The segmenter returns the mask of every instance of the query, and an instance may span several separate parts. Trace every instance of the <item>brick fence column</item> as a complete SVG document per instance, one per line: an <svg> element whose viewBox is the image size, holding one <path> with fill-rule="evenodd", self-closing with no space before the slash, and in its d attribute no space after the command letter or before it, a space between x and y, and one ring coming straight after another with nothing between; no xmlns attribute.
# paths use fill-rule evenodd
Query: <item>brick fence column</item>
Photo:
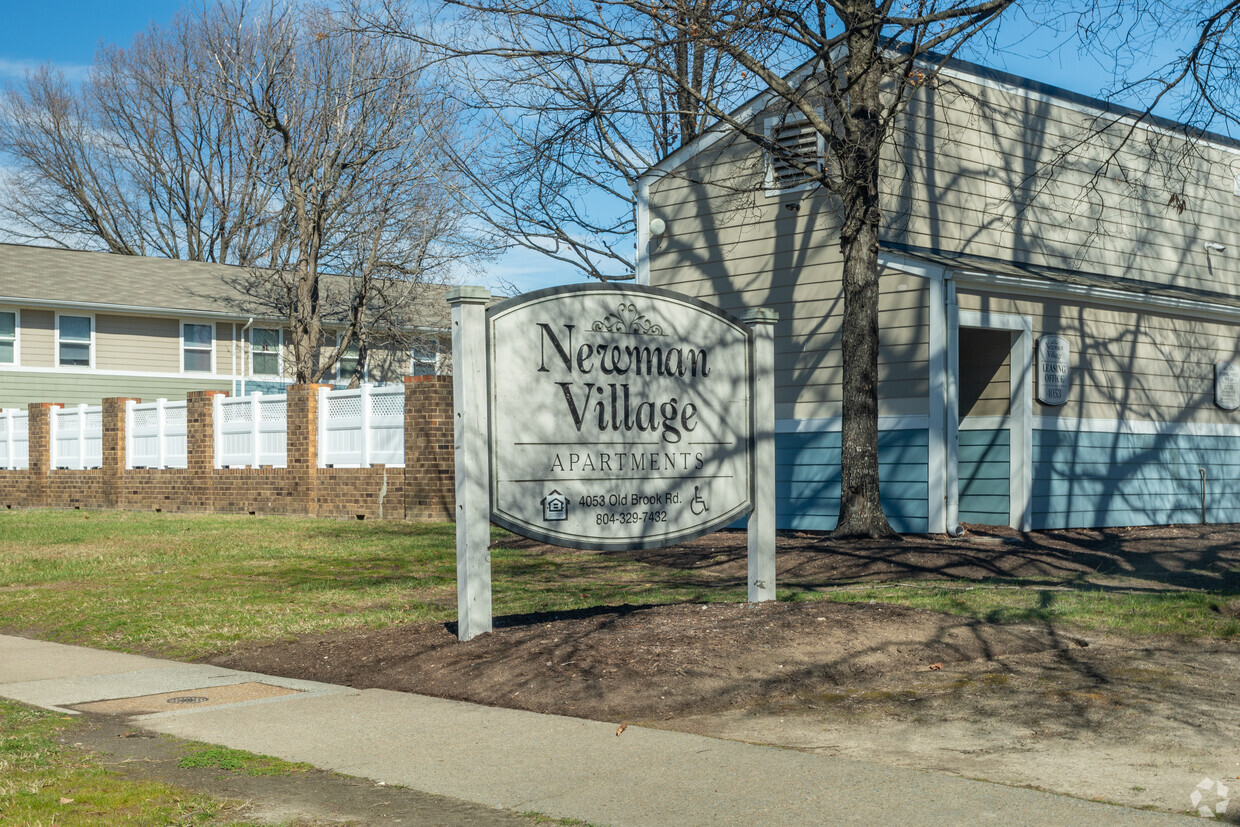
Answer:
<svg viewBox="0 0 1240 827"><path fill-rule="evenodd" d="M405 377L405 516L410 519L453 519L455 510L454 445L452 378L440 376Z"/></svg>
<svg viewBox="0 0 1240 827"><path fill-rule="evenodd" d="M50 409L56 403L29 403L28 408L28 507L48 507L49 479L51 461L50 422Z"/></svg>
<svg viewBox="0 0 1240 827"><path fill-rule="evenodd" d="M314 517L317 513L319 390L330 386L321 384L290 385L287 389L287 465L291 497L294 503L299 503L306 514Z"/></svg>
<svg viewBox="0 0 1240 827"><path fill-rule="evenodd" d="M227 391L192 391L187 394L187 467L189 482L185 505L186 510L214 512L213 491L213 482L215 470L215 451L214 396L228 396Z"/></svg>
<svg viewBox="0 0 1240 827"><path fill-rule="evenodd" d="M101 470L102 478L101 493L104 507L113 509L123 507L123 496L124 478L127 461L126 449L127 417L126 403L132 400L128 398L119 397L102 399L102 455ZM136 403L141 400L133 399Z"/></svg>

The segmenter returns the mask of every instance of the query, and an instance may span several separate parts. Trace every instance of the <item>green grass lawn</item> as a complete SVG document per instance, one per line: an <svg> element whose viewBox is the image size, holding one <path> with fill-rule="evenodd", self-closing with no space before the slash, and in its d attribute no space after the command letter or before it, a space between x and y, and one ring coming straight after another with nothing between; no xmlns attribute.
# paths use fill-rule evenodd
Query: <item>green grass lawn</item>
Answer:
<svg viewBox="0 0 1240 827"><path fill-rule="evenodd" d="M127 780L107 770L93 755L66 745L76 728L85 725L82 720L0 700L0 821L6 824L45 825L93 825L103 823L121 823L137 825L227 825L249 824L228 817L233 807L210 797L158 782Z"/></svg>
<svg viewBox="0 0 1240 827"><path fill-rule="evenodd" d="M265 516L180 515L130 512L0 511L0 631L30 634L46 639L186 659L201 658L245 642L273 641L307 634L424 620L443 622L456 618L454 527L450 524L330 520ZM1000 622L1029 621L1128 633L1240 638L1236 595L1189 591L1135 592L1076 582L1006 580L987 584L932 581L901 585L856 586L784 580L780 582L780 598L898 603ZM744 583L713 584L699 574L638 563L612 555L561 550L536 553L505 548L506 533L496 530L492 557L495 615L559 611L597 606L745 600Z"/></svg>
<svg viewBox="0 0 1240 827"><path fill-rule="evenodd" d="M179 515L127 512L33 510L0 512L0 630L33 634L45 639L186 659L199 658L246 641L267 641L346 628L377 627L418 620L450 621L456 618L455 528L445 523L364 522L263 516ZM496 529L497 545L491 550L496 615L622 604L744 599L744 587L708 588L692 577L602 555L569 551L535 554L503 548L504 533Z"/></svg>
<svg viewBox="0 0 1240 827"><path fill-rule="evenodd" d="M1068 588L1043 581L956 584L908 584L822 589L811 596L842 602L892 603L971 617L990 622L1049 624L1087 630L1111 631L1129 635L1207 637L1240 640L1240 619L1229 612L1228 605L1240 605L1240 600L1213 592L1173 591L1162 593L1139 593L1093 588Z"/></svg>

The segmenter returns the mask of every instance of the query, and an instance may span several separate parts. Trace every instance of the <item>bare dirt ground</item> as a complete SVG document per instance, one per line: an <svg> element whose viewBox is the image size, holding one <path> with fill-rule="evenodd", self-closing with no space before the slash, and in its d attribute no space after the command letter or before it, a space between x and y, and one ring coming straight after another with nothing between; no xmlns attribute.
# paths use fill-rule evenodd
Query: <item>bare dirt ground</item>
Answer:
<svg viewBox="0 0 1240 827"><path fill-rule="evenodd" d="M1173 812L1194 811L1190 795L1206 777L1240 792L1240 646L1234 641L1138 639L1057 628L1052 624L1000 625L889 605L813 602L623 606L557 614L498 617L494 633L460 644L451 624L424 624L313 638L226 653L211 662L271 674L429 694L500 706L662 727L955 774ZM1051 601L1057 589L1102 588L1134 592L1208 588L1229 594L1217 611L1240 614L1240 526L1189 526L1151 529L974 534L958 540L926 537L891 543L845 543L805 534L780 535L778 562L780 592L877 581L1033 579ZM626 555L655 565L687 569L704 583L737 585L745 578L745 536L724 531L678 547ZM1224 818L1240 824L1240 794ZM530 555L546 551L536 542L518 541ZM1212 787L1204 802L1219 803Z"/></svg>

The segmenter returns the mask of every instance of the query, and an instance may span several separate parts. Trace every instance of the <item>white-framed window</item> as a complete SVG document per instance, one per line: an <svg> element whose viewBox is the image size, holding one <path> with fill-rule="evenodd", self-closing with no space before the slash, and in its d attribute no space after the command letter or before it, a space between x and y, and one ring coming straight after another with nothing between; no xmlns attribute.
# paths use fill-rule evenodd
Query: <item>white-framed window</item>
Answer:
<svg viewBox="0 0 1240 827"><path fill-rule="evenodd" d="M277 328L250 328L250 374L256 376L273 376L278 377L283 375L283 339L282 330Z"/></svg>
<svg viewBox="0 0 1240 827"><path fill-rule="evenodd" d="M8 309L0 308L0 365L19 365L20 357L18 337L18 332L20 321L19 311L15 309Z"/></svg>
<svg viewBox="0 0 1240 827"><path fill-rule="evenodd" d="M215 369L215 332L213 323L191 322L182 322L181 329L182 371L186 373L213 373Z"/></svg>
<svg viewBox="0 0 1240 827"><path fill-rule="evenodd" d="M416 342L412 350L410 376L428 376L439 375L439 339L425 339Z"/></svg>
<svg viewBox="0 0 1240 827"><path fill-rule="evenodd" d="M358 362L360 351L360 344L356 338L341 352L335 366L335 382L350 382ZM338 333L336 339L336 347L339 348L344 334ZM362 381L366 381L365 374L367 366L363 366L363 377Z"/></svg>
<svg viewBox="0 0 1240 827"><path fill-rule="evenodd" d="M781 153L768 152L765 187L767 196L815 186L810 173L793 165L793 159L804 165L821 171L824 167L825 143L823 137L803 116L794 113L781 117L768 117L765 122L766 137L782 149Z"/></svg>
<svg viewBox="0 0 1240 827"><path fill-rule="evenodd" d="M94 363L94 317L87 315L56 314L57 340L57 365L64 367L92 367Z"/></svg>

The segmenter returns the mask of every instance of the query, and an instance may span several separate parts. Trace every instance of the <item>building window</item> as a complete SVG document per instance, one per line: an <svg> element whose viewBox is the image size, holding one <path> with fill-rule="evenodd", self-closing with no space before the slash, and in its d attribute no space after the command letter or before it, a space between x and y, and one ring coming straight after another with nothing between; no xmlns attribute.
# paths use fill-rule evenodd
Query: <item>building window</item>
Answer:
<svg viewBox="0 0 1240 827"><path fill-rule="evenodd" d="M414 376L429 376L438 375L439 340L421 340L414 345L412 352L412 361L410 374Z"/></svg>
<svg viewBox="0 0 1240 827"><path fill-rule="evenodd" d="M59 366L77 366L88 367L92 366L93 336L93 319L88 316L77 316L61 315L57 317L58 361Z"/></svg>
<svg viewBox="0 0 1240 827"><path fill-rule="evenodd" d="M258 376L282 376L282 331L278 329L254 328L251 332L251 374Z"/></svg>
<svg viewBox="0 0 1240 827"><path fill-rule="evenodd" d="M814 185L812 173L793 165L794 160L802 165L819 171L823 170L824 142L821 136L807 120L802 117L790 115L786 117L775 117L766 119L766 135L779 150L769 152L766 185L768 194Z"/></svg>
<svg viewBox="0 0 1240 827"><path fill-rule="evenodd" d="M188 323L183 323L182 331L183 372L213 372L214 330L212 324Z"/></svg>
<svg viewBox="0 0 1240 827"><path fill-rule="evenodd" d="M340 382L347 382L351 380L358 363L360 351L360 344L355 338L350 345L341 351L336 364L336 380ZM337 347L339 347L341 336L337 337ZM362 382L367 378L363 374Z"/></svg>
<svg viewBox="0 0 1240 827"><path fill-rule="evenodd" d="M0 364L17 364L17 316L16 311L6 311L0 310Z"/></svg>

